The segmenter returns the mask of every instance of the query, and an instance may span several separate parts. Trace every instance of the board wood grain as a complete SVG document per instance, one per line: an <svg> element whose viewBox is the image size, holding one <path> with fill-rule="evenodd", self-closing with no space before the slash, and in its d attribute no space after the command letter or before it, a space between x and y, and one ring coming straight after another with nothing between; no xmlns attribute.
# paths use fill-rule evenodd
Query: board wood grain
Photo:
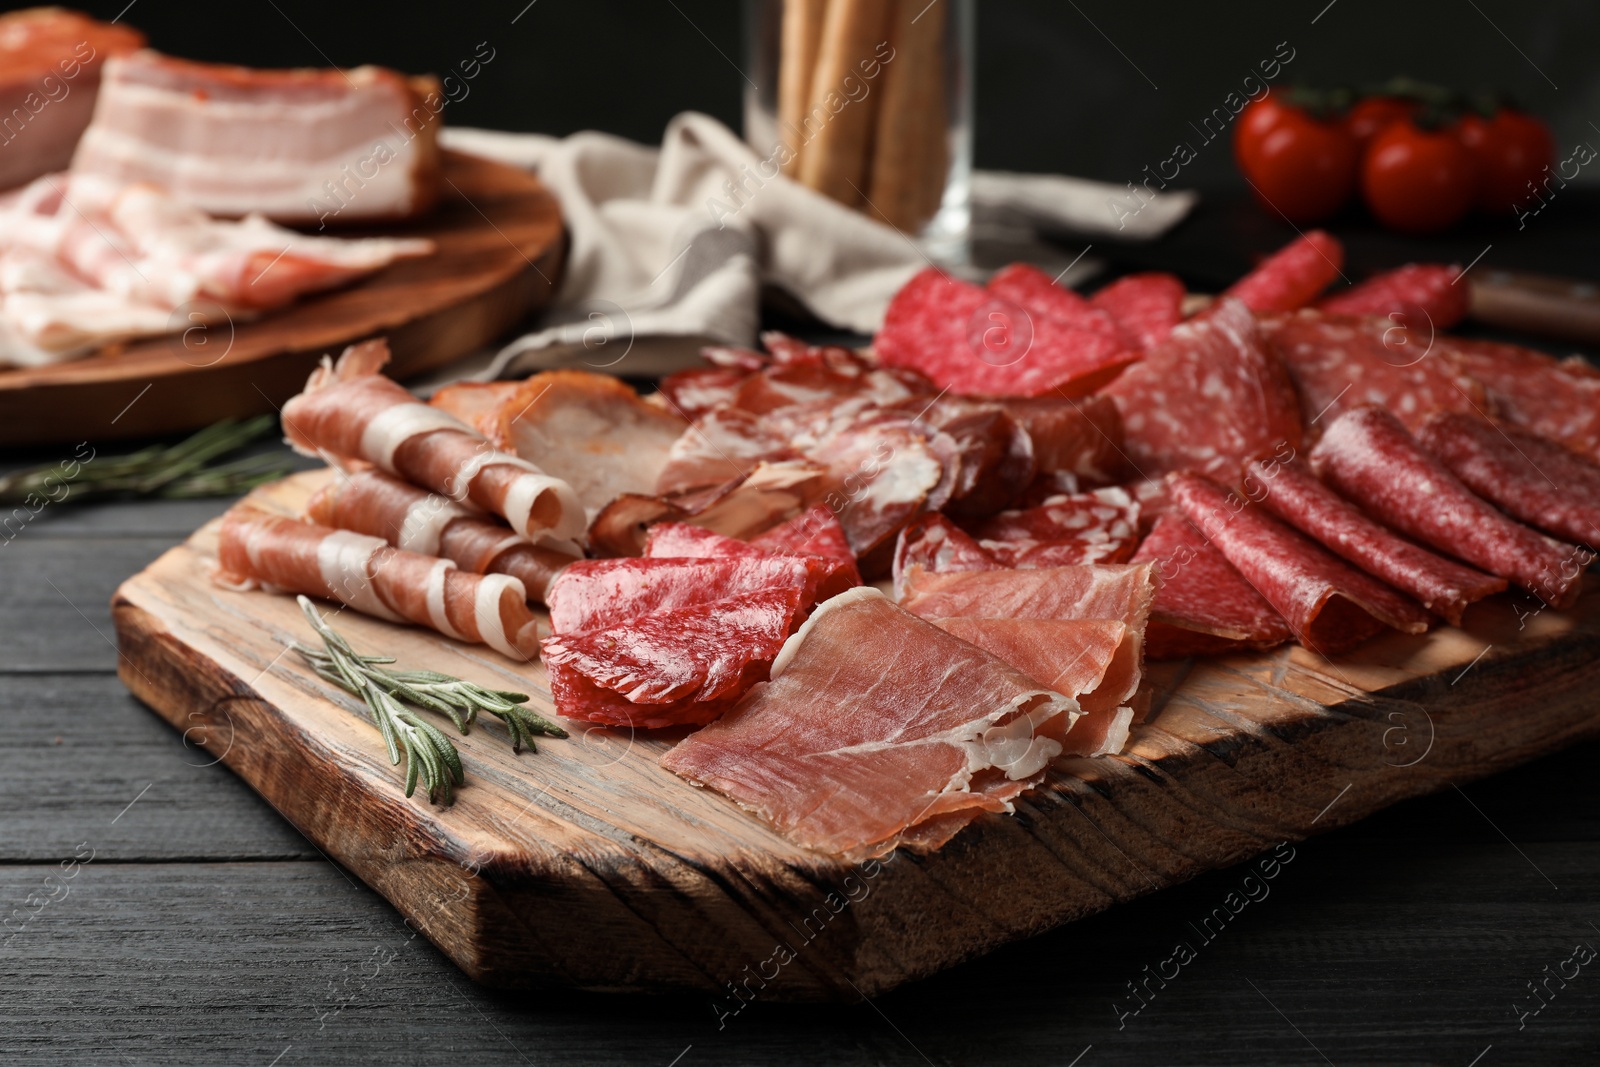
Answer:
<svg viewBox="0 0 1600 1067"><path fill-rule="evenodd" d="M388 372L400 379L435 368L491 343L549 299L565 257L564 230L556 199L534 176L511 166L459 153L444 152L444 197L424 220L376 229L339 228L339 236L423 236L436 242L435 254L397 263L349 287L314 296L256 320L189 329L181 307L174 315L180 331L81 359L44 367L0 370L0 446L138 437L197 428L223 418L265 413L299 391L316 360L352 342L380 335L388 337L393 359Z"/></svg>
<svg viewBox="0 0 1600 1067"><path fill-rule="evenodd" d="M1006 942L1037 933L1295 840L1349 823L1396 801L1488 775L1600 733L1600 595L1588 594L1573 611L1528 613L1504 596L1474 606L1463 627L1381 639L1332 662L1301 649L1158 666L1150 675L1154 712L1118 758L1066 760L1008 816L986 816L932 856L898 854L877 864L852 865L793 846L719 795L692 787L656 764L673 739L575 726L571 739L543 741L537 754L513 755L497 722L457 739L469 781L449 809L407 799L360 704L312 675L283 645L310 636L291 597L229 592L209 584L215 522L122 585L112 602L123 679L137 696L227 764L331 856L365 879L477 981L506 986L553 984L596 990L700 990L735 1012L743 999L857 999L935 972ZM335 622L360 650L534 694L534 704L550 708L543 667L344 611ZM308 472L257 492L261 504L295 512L328 472Z"/></svg>

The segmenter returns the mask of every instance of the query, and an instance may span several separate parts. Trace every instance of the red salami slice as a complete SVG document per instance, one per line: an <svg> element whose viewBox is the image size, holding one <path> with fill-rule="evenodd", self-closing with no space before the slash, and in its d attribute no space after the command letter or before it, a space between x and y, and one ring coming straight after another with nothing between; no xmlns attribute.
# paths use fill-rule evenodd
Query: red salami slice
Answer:
<svg viewBox="0 0 1600 1067"><path fill-rule="evenodd" d="M1133 558L1133 562L1154 564L1159 581L1147 631L1146 652L1151 659L1170 659L1271 647L1289 640L1292 635L1285 620L1215 548L1200 535L1184 515L1172 512L1160 518Z"/></svg>
<svg viewBox="0 0 1600 1067"><path fill-rule="evenodd" d="M817 558L771 556L756 558L694 559L655 559L633 558L577 561L565 568L552 584L547 594L552 629L558 634L578 633L626 622L643 615L700 605L740 594L773 589L800 588L803 612L816 602L818 588L829 574L830 564Z"/></svg>
<svg viewBox="0 0 1600 1067"><path fill-rule="evenodd" d="M1318 301L1315 307L1330 314L1377 317L1424 332L1449 329L1466 317L1470 302L1470 287L1459 282L1461 271L1457 265L1410 264L1379 275Z"/></svg>
<svg viewBox="0 0 1600 1067"><path fill-rule="evenodd" d="M920 516L900 532L893 564L893 582L898 596L904 595L904 582L913 567L932 572L996 569L1000 566L990 554L962 529L942 514L935 512Z"/></svg>
<svg viewBox="0 0 1600 1067"><path fill-rule="evenodd" d="M1032 481L1036 468L1032 437L1001 405L945 395L931 399L920 397L901 402L895 409L933 427L951 443L951 459L946 463L950 497L942 507L952 514L982 517L1006 508Z"/></svg>
<svg viewBox="0 0 1600 1067"><path fill-rule="evenodd" d="M687 420L693 421L715 409L730 404L738 394L741 387L751 375L748 370L718 366L690 368L670 375L660 380L660 391L670 408Z"/></svg>
<svg viewBox="0 0 1600 1067"><path fill-rule="evenodd" d="M1298 641L1315 652L1332 653L1349 649L1387 626L1412 634L1426 631L1430 618L1415 603L1328 552L1324 548L1209 479L1196 475L1171 475L1173 498L1193 524L1283 617Z"/></svg>
<svg viewBox="0 0 1600 1067"><path fill-rule="evenodd" d="M855 558L849 547L846 534L835 513L825 506L817 505L795 518L760 535L750 543L775 553L816 555L855 565Z"/></svg>
<svg viewBox="0 0 1600 1067"><path fill-rule="evenodd" d="M1124 562L1132 555L1138 541L1139 507L1124 490L1115 487L1062 498L1036 508L1003 512L971 528L972 535L1000 566L1017 568Z"/></svg>
<svg viewBox="0 0 1600 1067"><path fill-rule="evenodd" d="M1481 385L1457 371L1434 350L1445 342L1426 330L1413 331L1383 319L1340 318L1309 310L1288 315L1263 317L1260 330L1269 347L1282 358L1299 392L1308 439L1313 439L1344 412L1364 403L1384 407L1413 429L1434 410L1479 411L1488 403Z"/></svg>
<svg viewBox="0 0 1600 1067"><path fill-rule="evenodd" d="M1077 328L1026 310L983 289L928 268L917 275L897 293L886 312L884 326L874 340L874 350L884 366L910 368L923 373L938 386L961 395L990 396L1084 395L1100 388L1138 356L1118 340L1102 333Z"/></svg>
<svg viewBox="0 0 1600 1067"><path fill-rule="evenodd" d="M735 409L720 408L698 418L673 444L667 461L658 475L656 492L663 495L672 495L729 483L745 476L764 460L780 461L798 458L782 436L753 414Z"/></svg>
<svg viewBox="0 0 1600 1067"><path fill-rule="evenodd" d="M1511 427L1502 427L1471 416L1439 415L1425 423L1417 435L1422 448L1449 468L1469 488L1521 521L1578 545L1600 549L1600 466L1548 439Z"/></svg>
<svg viewBox="0 0 1600 1067"><path fill-rule="evenodd" d="M1515 345L1447 338L1439 346L1439 354L1448 362L1486 387L1494 414L1512 424L1561 443L1593 459L1600 460L1600 371L1579 359L1559 361L1543 353Z"/></svg>
<svg viewBox="0 0 1600 1067"><path fill-rule="evenodd" d="M1395 529L1437 549L1515 583L1556 607L1568 607L1579 596L1583 550L1546 538L1506 516L1472 492L1445 467L1425 452L1399 422L1382 408L1368 406L1352 410L1332 425L1311 456L1317 474L1350 500L1358 500L1365 511Z"/></svg>
<svg viewBox="0 0 1600 1067"><path fill-rule="evenodd" d="M1031 264L1014 263L995 273L987 284L988 291L996 296L1022 307L1032 315L1051 318L1074 328L1104 334L1114 339L1122 337L1116 322L1110 314L1075 292L1057 285L1048 274Z"/></svg>
<svg viewBox="0 0 1600 1067"><path fill-rule="evenodd" d="M1253 314L1237 300L1222 300L1205 320L1186 322L1106 390L1119 406L1126 435L1126 452L1142 478L1189 468L1232 481L1242 461L1254 454L1301 443L1299 400L1280 360L1262 345Z"/></svg>
<svg viewBox="0 0 1600 1067"><path fill-rule="evenodd" d="M568 719L642 728L703 724L720 716L757 682L766 680L772 662L799 621L802 591L793 587L752 592L689 607L656 612L602 629L579 634L558 634L543 640L542 651L557 712Z"/></svg>
<svg viewBox="0 0 1600 1067"><path fill-rule="evenodd" d="M1375 522L1322 483L1300 464L1258 460L1247 466L1246 492L1273 514L1369 574L1412 596L1426 608L1458 626L1466 606L1505 588L1507 582L1443 558L1399 536Z"/></svg>
<svg viewBox="0 0 1600 1067"><path fill-rule="evenodd" d="M1326 231L1311 230L1270 256L1222 295L1239 299L1256 312L1290 311L1306 306L1342 273L1343 246Z"/></svg>
<svg viewBox="0 0 1600 1067"><path fill-rule="evenodd" d="M1035 470L1046 473L1067 472L1084 482L1096 485L1116 484L1127 475L1128 465L1124 452L1124 427L1116 402L1108 396L1079 398L1043 397L1028 399L1007 399L1001 403L1005 411L1026 430L1032 444Z"/></svg>
<svg viewBox="0 0 1600 1067"><path fill-rule="evenodd" d="M1152 272L1125 276L1100 289L1092 298L1092 305L1109 313L1115 322L1125 342L1140 349L1149 349L1164 342L1173 330L1183 319L1182 305L1187 291L1181 279L1171 274Z"/></svg>

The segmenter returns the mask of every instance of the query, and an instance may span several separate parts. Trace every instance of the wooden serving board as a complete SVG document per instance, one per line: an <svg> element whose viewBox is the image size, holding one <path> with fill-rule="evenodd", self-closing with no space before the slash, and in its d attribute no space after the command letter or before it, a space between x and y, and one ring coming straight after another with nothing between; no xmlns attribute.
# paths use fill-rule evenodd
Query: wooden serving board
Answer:
<svg viewBox="0 0 1600 1067"><path fill-rule="evenodd" d="M387 336L393 356L389 374L403 378L438 367L491 343L549 299L565 256L564 231L557 200L535 177L516 168L469 155L444 152L444 197L425 220L378 229L330 228L337 236L423 236L436 242L435 254L397 263L349 287L314 296L256 320L199 327L48 367L0 370L0 446L137 437L197 428L220 419L265 413L300 390L317 359L352 342L379 335ZM174 316L185 326L182 307Z"/></svg>
<svg viewBox="0 0 1600 1067"><path fill-rule="evenodd" d="M1151 679L1154 710L1121 757L1067 760L1009 816L986 815L937 853L856 866L793 846L720 795L690 786L656 764L673 739L574 726L571 739L541 741L538 754L513 755L497 721L457 738L468 780L449 809L401 796L402 780L359 702L321 681L282 645L311 636L291 597L222 591L206 580L215 547L215 522L120 587L113 601L122 679L144 702L236 771L323 850L376 888L474 979L497 985L556 984L595 990L701 991L730 1012L744 999L852 999L876 994L990 949L1364 816L1394 802L1494 773L1600 733L1600 593L1590 592L1573 611L1520 615L1505 595L1474 606L1465 627L1379 640L1334 662L1297 649L1158 667ZM359 650L533 694L536 706L550 708L543 667L344 611L335 622ZM297 475L257 493L262 505L294 511L329 472Z"/></svg>

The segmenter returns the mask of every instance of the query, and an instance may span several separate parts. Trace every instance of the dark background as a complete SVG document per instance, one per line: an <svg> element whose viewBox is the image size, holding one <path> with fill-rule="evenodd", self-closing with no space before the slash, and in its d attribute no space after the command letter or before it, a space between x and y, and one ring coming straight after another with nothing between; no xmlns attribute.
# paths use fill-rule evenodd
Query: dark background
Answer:
<svg viewBox="0 0 1600 1067"><path fill-rule="evenodd" d="M1553 121L1563 158L1580 138L1599 144L1600 70L1600 4L1470 0L1257 0L1219 4L1107 0L991 0L978 4L977 162L988 168L1066 172L1123 182L1160 160L1263 59L1286 41L1296 54L1281 78L1320 84L1367 81L1406 74L1463 88L1501 86ZM152 46L177 55L262 66L383 64L415 73L445 73L487 41L496 56L448 113L450 123L562 134L590 127L655 142L671 115L692 107L739 125L744 64L739 0L506 0L502 2L330 3L326 0L256 0L204 5L169 0L83 4L102 19L118 15L148 33ZM1180 181L1205 188L1238 184L1224 145L1206 146ZM1591 166L1580 181L1600 183L1600 166Z"/></svg>

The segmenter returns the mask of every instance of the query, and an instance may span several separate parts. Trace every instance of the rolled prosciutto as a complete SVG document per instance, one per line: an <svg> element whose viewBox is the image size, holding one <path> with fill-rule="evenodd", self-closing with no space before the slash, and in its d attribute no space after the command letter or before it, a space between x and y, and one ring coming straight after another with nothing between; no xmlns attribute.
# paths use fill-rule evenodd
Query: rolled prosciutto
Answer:
<svg viewBox="0 0 1600 1067"><path fill-rule="evenodd" d="M318 524L381 538L397 549L451 560L464 570L479 574L507 574L522 582L531 600L542 602L554 575L581 555L575 544L564 549L535 543L502 525L453 502L374 469L333 480L316 493L307 506L307 517Z"/></svg>
<svg viewBox="0 0 1600 1067"><path fill-rule="evenodd" d="M370 616L394 622L407 621L431 628L456 640L487 645L513 658L525 661L538 653L537 621L526 603L526 592L520 580L504 574L480 575L461 571L453 561L393 548L382 539L274 514L244 503L225 514L219 537L217 583L231 589L266 588L334 600Z"/></svg>
<svg viewBox="0 0 1600 1067"><path fill-rule="evenodd" d="M303 454L369 463L416 486L503 517L514 530L541 544L576 540L587 528L584 507L571 486L518 456L497 450L483 435L447 413L417 400L408 390L379 372L390 356L385 340L377 339L348 347L336 364L326 361L312 374L304 391L284 404L281 414L287 442Z"/></svg>

